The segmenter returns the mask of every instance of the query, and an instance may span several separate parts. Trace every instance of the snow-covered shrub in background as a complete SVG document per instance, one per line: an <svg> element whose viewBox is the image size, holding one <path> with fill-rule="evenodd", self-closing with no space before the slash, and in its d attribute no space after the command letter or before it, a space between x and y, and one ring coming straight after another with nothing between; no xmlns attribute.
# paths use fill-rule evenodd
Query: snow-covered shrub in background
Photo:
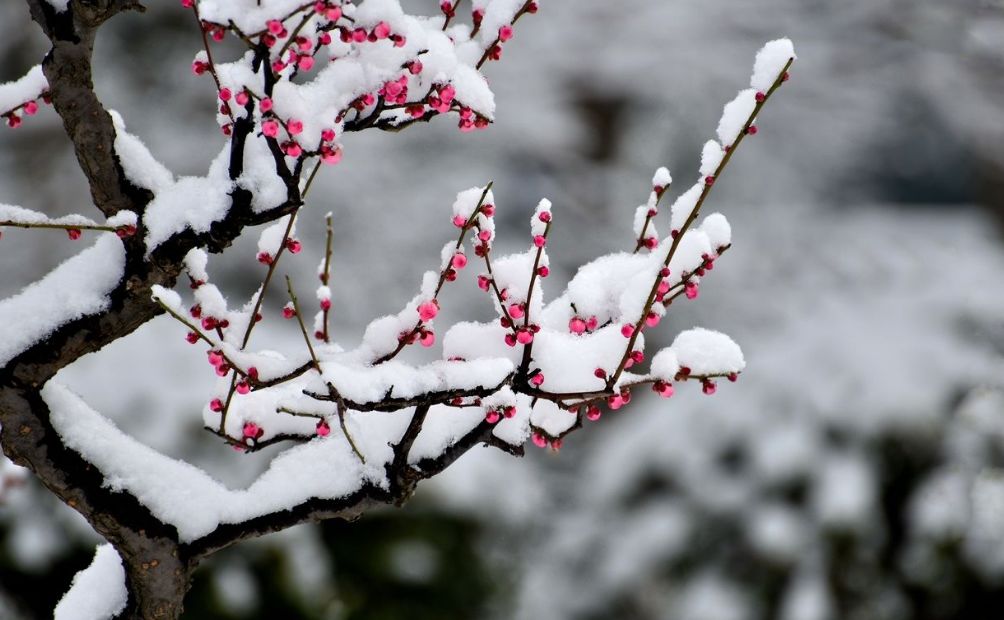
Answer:
<svg viewBox="0 0 1004 620"><path fill-rule="evenodd" d="M494 256L496 202L489 185L461 192L443 222L459 229L456 240L443 246L439 268L425 273L418 294L398 313L373 320L354 349L336 345L327 320L339 290L331 275L331 234L322 259L313 322L287 276L282 317L297 321L302 337L297 353L284 354L250 347L266 294L274 290L281 257L303 250L294 227L321 166L340 163L345 134L370 128L396 131L440 115L456 114L461 132L487 127L495 115L494 100L480 69L500 57L518 19L539 9L535 0L475 2L468 23L455 22L460 2L444 2L439 17L409 16L395 0L349 2L229 2L182 0L202 27L204 47L192 62L193 73L212 77L224 146L204 176L175 178L114 113L107 113L90 87L90 53L97 27L133 2L29 2L32 14L54 45L43 63L24 78L0 87L1 112L11 128L39 110L37 100L51 102L63 120L104 222L80 216L57 218L19 207L0 205L0 226L62 229L72 241L93 230L98 241L20 293L0 303L0 319L11 329L0 348L3 444L5 454L33 470L54 493L79 512L115 547L124 570L127 601L88 602L128 617L177 617L192 572L203 558L238 541L318 519L355 516L372 506L406 501L419 481L436 475L478 443L520 455L525 441L558 450L566 436L603 412L629 404L633 387L649 386L661 396L672 397L677 382L696 381L711 395L719 377L734 381L746 365L739 347L724 334L699 328L681 333L670 347L654 353L647 373L644 332L655 328L675 299L696 299L700 283L731 244L731 229L722 214L700 217L703 204L742 140L757 133L756 115L786 79L795 54L789 40L772 41L757 54L750 86L725 106L715 139L704 145L697 180L671 204L667 237L658 236L656 219L672 178L664 168L656 172L648 201L634 212L634 248L598 258L581 268L562 294L545 303L543 284L549 274L548 237L555 219L546 199L530 215L529 243L522 253ZM247 490L231 491L192 465L162 455L124 434L70 391L49 380L60 369L126 334L164 311L186 326L188 342L206 345L208 362L220 380L204 411L205 427L236 449L249 453L277 443L292 443ZM446 285L475 262L481 266L477 282L495 308L496 322L457 324L443 332L441 359L416 366L397 358L411 344L433 347ZM261 286L246 304L233 306L209 276L209 253L222 253L247 226L263 225L255 258L263 270ZM231 34L248 48L233 62L218 62L212 44ZM117 565L103 547L83 585ZM194 300L186 303L173 286L185 274ZM80 606L63 604L60 615Z"/></svg>

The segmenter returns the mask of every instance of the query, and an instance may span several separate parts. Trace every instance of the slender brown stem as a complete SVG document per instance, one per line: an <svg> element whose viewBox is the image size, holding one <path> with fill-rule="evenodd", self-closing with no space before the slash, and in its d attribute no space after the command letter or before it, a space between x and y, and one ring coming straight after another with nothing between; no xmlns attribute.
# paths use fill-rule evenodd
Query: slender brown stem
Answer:
<svg viewBox="0 0 1004 620"><path fill-rule="evenodd" d="M467 234L472 229L481 230L475 221L480 213L487 196L493 185L493 181L489 181L483 190L476 207L461 229L454 247L455 251L460 249ZM420 331L424 323L420 318L411 330L401 335L397 347L392 351L374 361L373 365L379 365L394 358L408 344L412 337ZM436 301L446 281L446 272L453 267L448 263L440 271L439 278L432 299Z"/></svg>
<svg viewBox="0 0 1004 620"><path fill-rule="evenodd" d="M294 313L315 368L320 373L320 365L314 350L308 333L302 318L297 298L294 291L291 278L287 275L285 277L289 296L293 306Z"/></svg>
<svg viewBox="0 0 1004 620"><path fill-rule="evenodd" d="M790 58L768 91L764 95L763 99L757 102L736 139L726 151L722 160L712 176L712 183L706 183L698 200L691 212L673 239L669 250L663 263L663 267L668 267L672 260L685 234L696 219L702 207L714 184L731 159L736 150L743 140L760 111L777 89L781 86L794 59ZM617 369L608 379L607 388L611 389L616 383L622 373L656 297L658 288L662 278L661 274L657 273L655 277L647 300L643 310L635 325Z"/></svg>
<svg viewBox="0 0 1004 620"><path fill-rule="evenodd" d="M0 221L0 227L9 227L27 229L35 228L44 229L77 230L90 230L108 232L116 232L124 227L93 224L65 224L50 222L40 222L36 223L12 221Z"/></svg>

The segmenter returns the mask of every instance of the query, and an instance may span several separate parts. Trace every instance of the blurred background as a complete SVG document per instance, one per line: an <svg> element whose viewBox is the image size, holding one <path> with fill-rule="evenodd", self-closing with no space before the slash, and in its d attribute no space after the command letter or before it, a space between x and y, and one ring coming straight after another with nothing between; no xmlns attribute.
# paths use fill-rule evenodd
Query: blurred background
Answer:
<svg viewBox="0 0 1004 620"><path fill-rule="evenodd" d="M1000 618L1004 611L1004 90L1004 3L999 0L617 0L543 0L540 12L521 21L502 61L486 70L498 101L497 121L488 131L463 136L447 118L397 134L349 135L343 164L323 171L298 226L307 250L285 266L308 291L323 244L323 215L331 210L335 223L334 311L337 339L351 347L370 318L395 311L416 293L422 270L437 266L455 192L494 179L502 248L522 248L531 209L542 196L556 204L547 295L556 296L580 264L630 245L633 209L646 199L654 168L668 165L682 188L695 178L703 142L712 137L722 105L747 84L755 52L766 40L790 36L799 55L792 78L760 116L758 136L746 142L713 192L707 210L723 212L733 224L733 247L703 284L698 301L674 305L654 347L667 345L677 331L697 325L726 331L744 347L749 370L710 399L689 385L667 402L646 395L570 438L560 453L533 449L521 460L477 448L419 491L408 507L373 512L358 522L304 526L223 552L197 572L185 619L432 619L931 620ZM176 174L201 174L222 145L212 114L215 93L209 79L192 77L189 64L201 42L192 17L175 2L152 2L146 15L119 16L100 31L94 77L100 95ZM240 457L201 430L201 410L214 378L177 325L161 318L58 376L139 440L195 463L234 487L244 485L267 465L270 454ZM87 524L7 463L0 468L0 619L46 618L75 572L89 563L97 539ZM57 214L88 211L86 185L55 115L47 110L15 131L0 130L0 201ZM3 231L0 295L13 294L81 247L45 231ZM0 2L0 82L18 77L47 50L20 2ZM259 284L254 233L209 267L236 304ZM492 316L467 271L445 296L446 320ZM254 336L258 346L295 348L296 336L276 319ZM436 2L404 0L404 7L432 14Z"/></svg>

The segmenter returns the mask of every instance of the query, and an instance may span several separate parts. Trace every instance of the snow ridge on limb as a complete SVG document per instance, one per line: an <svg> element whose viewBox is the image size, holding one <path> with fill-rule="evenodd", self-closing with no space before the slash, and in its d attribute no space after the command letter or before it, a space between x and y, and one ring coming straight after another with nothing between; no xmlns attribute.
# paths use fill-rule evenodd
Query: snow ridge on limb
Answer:
<svg viewBox="0 0 1004 620"><path fill-rule="evenodd" d="M109 620L117 616L126 607L128 595L125 583L125 573L120 556L111 545L106 543L98 546L91 564L75 575L70 587L57 604L54 611L54 620Z"/></svg>
<svg viewBox="0 0 1004 620"><path fill-rule="evenodd" d="M23 117L35 115L39 109L39 99L47 103L48 93L48 83L43 73L41 65L37 65L31 69L23 76L16 80L0 84L0 116L9 128L16 128L21 125Z"/></svg>
<svg viewBox="0 0 1004 620"><path fill-rule="evenodd" d="M449 223L461 230L456 241L443 247L438 270L425 273L417 296L398 313L377 319L367 327L361 347L351 351L319 346L316 357L319 372L308 372L286 384L280 381L265 386L252 376L244 390L213 399L204 413L208 425L236 448L252 452L277 441L307 441L316 434L329 436L336 415L347 437L352 431L343 422L361 412L387 412L414 407L429 408L423 418L433 421L446 406L471 414L479 408L489 427L510 419L527 419L535 444L559 448L563 437L580 426L581 419L598 419L601 406L615 410L629 403L633 387L648 386L665 398L673 394L673 382L699 381L705 394L714 394L719 377L735 381L745 365L739 346L722 333L699 329L682 332L667 352L657 355L651 372L637 372L646 360L644 331L656 327L675 298L696 299L700 281L714 269L716 259L731 246L731 228L722 214L711 214L693 227L712 186L745 136L756 134L754 120L767 100L785 80L793 57L780 58L786 47L774 41L761 51L752 82L760 82L763 71L777 71L766 93L751 93L753 103L738 116L732 103L726 105L720 126L728 127L726 147L713 139L704 145L700 166L701 179L674 204L671 236L658 242L653 221L671 180L667 169L655 171L649 202L634 214L635 252L604 256L582 267L560 297L544 305L544 284L549 273L547 247L553 217L550 201L541 201L531 218L528 250L498 257L493 254L495 201L489 185L458 193ZM473 259L485 266L476 281L496 312L497 323L459 323L446 331L441 362L415 366L392 359L410 345L436 346L433 324L444 303L440 293ZM222 346L208 354L217 369L237 354ZM505 390L513 395L503 406L492 399ZM268 248L282 246L279 236L269 233ZM321 300L329 300L333 290L327 283ZM283 361L258 358L263 367ZM233 363L236 376L248 371Z"/></svg>

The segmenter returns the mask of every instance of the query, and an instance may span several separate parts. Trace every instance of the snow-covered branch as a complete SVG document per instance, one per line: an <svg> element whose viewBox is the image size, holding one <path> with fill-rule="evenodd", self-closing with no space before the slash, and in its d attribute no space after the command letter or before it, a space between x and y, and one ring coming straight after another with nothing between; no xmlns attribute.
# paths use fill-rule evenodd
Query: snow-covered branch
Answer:
<svg viewBox="0 0 1004 620"><path fill-rule="evenodd" d="M86 230L109 233L17 295L0 302L0 325L13 326L0 340L0 427L5 454L34 470L50 489L82 513L116 548L102 548L61 606L63 614L95 575L123 572L128 593L124 604L116 588L106 615L176 617L192 571L203 557L229 544L308 521L357 515L372 506L405 502L420 481L438 474L479 443L520 455L526 441L558 450L569 433L630 402L632 389L647 387L668 398L680 382L699 381L705 394L714 394L718 377L735 380L746 364L740 348L726 335L703 329L685 330L646 364L645 333L655 329L675 298L696 299L699 284L731 244L731 227L721 214L702 215L704 203L768 100L785 81L795 55L789 40L772 41L757 55L750 87L725 106L715 139L703 148L697 182L674 201L669 221L670 236L659 240L659 203L669 191L669 171L656 171L648 201L634 212L632 248L583 264L561 294L548 299L553 205L544 199L530 212L525 250L500 256L496 253L495 198L488 183L459 193L442 226L460 229L400 312L372 320L355 349L343 349L327 328L332 292L331 221L319 273L314 325L307 326L308 303L287 276L282 316L298 323L297 354L259 350L251 344L256 325L268 326L263 308L283 258L304 248L295 231L315 178L349 151L346 134L371 128L395 130L451 114L462 132L488 127L495 115L495 101L482 70L501 58L519 20L538 11L537 0L477 0L466 16L461 2L443 1L440 16L409 15L398 0L333 1L181 0L202 32L192 67L195 76L209 75L222 145L203 175L177 176L161 163L115 112L106 110L92 89L91 52L99 25L136 2L27 1L53 46L42 65L17 82L0 86L0 111L12 126L44 94L60 115L104 222L81 216L56 217L0 204L0 227L64 229L72 240ZM202 413L206 428L234 448L250 453L278 443L291 443L247 489L232 491L195 466L160 454L130 437L51 379L60 369L128 333L164 311L183 325L188 343L205 345L209 368L219 379ZM253 260L262 282L250 299L233 305L209 273L210 254L222 252L250 226L264 225ZM484 264L476 282L497 316L491 322L460 322L438 332L435 325L459 270ZM400 354L416 343L441 355L416 364ZM214 45L232 35L244 46L235 59ZM186 274L190 301L174 290Z"/></svg>

